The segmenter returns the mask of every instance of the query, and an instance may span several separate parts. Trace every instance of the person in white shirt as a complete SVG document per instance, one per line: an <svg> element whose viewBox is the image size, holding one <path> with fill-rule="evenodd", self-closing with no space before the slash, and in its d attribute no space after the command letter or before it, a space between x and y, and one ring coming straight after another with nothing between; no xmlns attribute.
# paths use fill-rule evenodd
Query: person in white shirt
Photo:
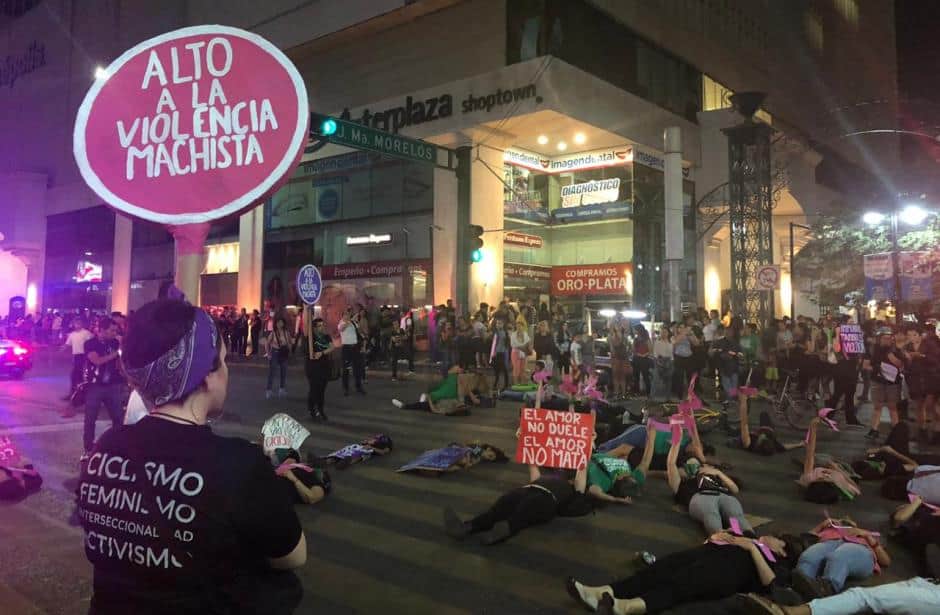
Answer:
<svg viewBox="0 0 940 615"><path fill-rule="evenodd" d="M83 320L78 318L73 321L73 330L67 337L64 345L72 350L73 364L70 377L71 385L69 393L64 399L69 400L79 384L83 379L87 360L84 348L86 342L95 336L85 327Z"/></svg>
<svg viewBox="0 0 940 615"><path fill-rule="evenodd" d="M578 334L574 336L574 337L570 345L570 354L573 380L576 382L580 381L583 360L582 353L582 336Z"/></svg>
<svg viewBox="0 0 940 615"><path fill-rule="evenodd" d="M674 350L671 331L665 324L661 329L653 345L653 352L655 364L652 398L657 399L669 399L671 395L673 372L673 358Z"/></svg>
<svg viewBox="0 0 940 615"><path fill-rule="evenodd" d="M343 363L342 382L345 396L349 396L349 373L352 369L355 382L356 391L361 394L366 394L363 388L364 366L361 350L360 337L357 326L353 320L353 309L347 307L338 326L342 345L342 357Z"/></svg>

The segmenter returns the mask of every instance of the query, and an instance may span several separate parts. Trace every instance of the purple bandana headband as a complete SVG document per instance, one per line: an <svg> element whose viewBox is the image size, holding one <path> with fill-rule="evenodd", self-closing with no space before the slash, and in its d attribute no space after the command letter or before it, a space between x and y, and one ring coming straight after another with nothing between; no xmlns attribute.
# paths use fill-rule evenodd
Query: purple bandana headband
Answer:
<svg viewBox="0 0 940 615"><path fill-rule="evenodd" d="M124 367L129 379L135 384L142 396L153 401L155 406L160 406L183 399L199 387L213 369L218 353L219 336L216 326L209 315L202 310L196 310L196 315L192 324L187 332L174 347L152 362L139 368Z"/></svg>

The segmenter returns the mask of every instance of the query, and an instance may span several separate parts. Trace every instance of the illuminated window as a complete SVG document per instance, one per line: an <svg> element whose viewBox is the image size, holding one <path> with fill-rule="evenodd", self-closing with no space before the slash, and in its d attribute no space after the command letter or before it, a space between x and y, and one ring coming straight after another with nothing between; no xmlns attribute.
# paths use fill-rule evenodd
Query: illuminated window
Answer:
<svg viewBox="0 0 940 615"><path fill-rule="evenodd" d="M239 242L234 243L216 244L207 246L205 251L206 261L205 269L203 273L208 274L233 273L237 273L239 269Z"/></svg>
<svg viewBox="0 0 940 615"><path fill-rule="evenodd" d="M703 111L709 111L731 107L730 97L734 92L714 80L707 75L703 75Z"/></svg>
<svg viewBox="0 0 940 615"><path fill-rule="evenodd" d="M809 43L818 51L823 51L824 45L824 36L822 20L818 14L809 10L804 15L804 33Z"/></svg>
<svg viewBox="0 0 940 615"><path fill-rule="evenodd" d="M850 25L854 28L857 28L859 19L859 11L858 0L833 0L833 3L836 10L845 20Z"/></svg>
<svg viewBox="0 0 940 615"><path fill-rule="evenodd" d="M711 78L707 75L703 75L703 111L710 111L720 109L731 108L732 106L730 99L734 92ZM758 109L754 116L768 125L772 125L772 116L766 111L762 109Z"/></svg>

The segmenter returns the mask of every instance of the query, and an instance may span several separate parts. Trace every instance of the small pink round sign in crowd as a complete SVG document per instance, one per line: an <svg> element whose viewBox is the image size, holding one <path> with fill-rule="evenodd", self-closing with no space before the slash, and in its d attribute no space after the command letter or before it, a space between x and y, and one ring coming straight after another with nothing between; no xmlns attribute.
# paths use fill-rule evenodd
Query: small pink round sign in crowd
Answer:
<svg viewBox="0 0 940 615"><path fill-rule="evenodd" d="M107 204L131 216L173 226L203 223L237 214L256 205L280 186L300 159L308 136L309 111L306 87L294 64L275 46L255 34L231 27L208 25L179 29L140 43L116 59L92 85L77 113L72 150L84 180Z"/></svg>

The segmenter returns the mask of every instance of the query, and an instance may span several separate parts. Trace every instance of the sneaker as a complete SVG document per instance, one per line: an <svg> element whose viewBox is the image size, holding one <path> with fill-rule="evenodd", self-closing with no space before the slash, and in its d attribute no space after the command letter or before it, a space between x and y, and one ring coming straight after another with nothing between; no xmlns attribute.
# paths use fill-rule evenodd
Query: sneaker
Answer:
<svg viewBox="0 0 940 615"><path fill-rule="evenodd" d="M422 393L419 398L419 402L421 402L422 403L427 401L428 397L426 393Z"/></svg>
<svg viewBox="0 0 940 615"><path fill-rule="evenodd" d="M285 388L281 388L278 393L278 397L281 398L286 397L287 393L287 391Z"/></svg>
<svg viewBox="0 0 940 615"><path fill-rule="evenodd" d="M413 370L409 370L408 374L409 376L413 376L415 375L415 371Z"/></svg>
<svg viewBox="0 0 940 615"><path fill-rule="evenodd" d="M595 611L598 606L598 601L594 598L582 592L583 585L577 581L572 577L568 577L566 581L566 591L574 600L585 607L588 611Z"/></svg>
<svg viewBox="0 0 940 615"><path fill-rule="evenodd" d="M397 408L402 409L404 405L403 402L397 399L392 399L392 404Z"/></svg>
<svg viewBox="0 0 940 615"><path fill-rule="evenodd" d="M823 598L835 594L834 589L829 581L823 578L816 578L810 577L798 571L794 571L791 576L791 584L794 590L800 594L806 602L819 598Z"/></svg>
<svg viewBox="0 0 940 615"><path fill-rule="evenodd" d="M266 390L265 394L265 398L268 400L272 399L272 397L273 395L271 390Z"/></svg>
<svg viewBox="0 0 940 615"><path fill-rule="evenodd" d="M391 380L392 382L396 382L398 381L397 377L392 377Z"/></svg>
<svg viewBox="0 0 940 615"><path fill-rule="evenodd" d="M785 615L783 609L769 600L765 597L754 593L750 593L743 596L745 602L744 607L744 611L749 615Z"/></svg>
<svg viewBox="0 0 940 615"><path fill-rule="evenodd" d="M861 426L862 424L857 418L856 416L847 416L845 421L846 425L855 426Z"/></svg>
<svg viewBox="0 0 940 615"><path fill-rule="evenodd" d="M870 429L868 433L867 433L865 437L870 440L877 440L879 437L879 432L875 429Z"/></svg>

